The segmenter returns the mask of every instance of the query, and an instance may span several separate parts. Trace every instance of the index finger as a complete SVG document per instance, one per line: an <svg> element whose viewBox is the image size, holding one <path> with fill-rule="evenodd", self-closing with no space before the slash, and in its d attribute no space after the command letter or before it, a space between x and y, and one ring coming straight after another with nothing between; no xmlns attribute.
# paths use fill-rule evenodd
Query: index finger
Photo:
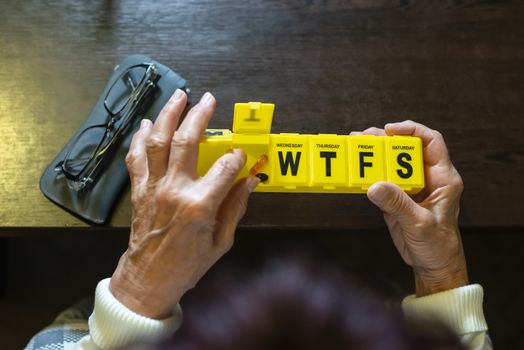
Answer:
<svg viewBox="0 0 524 350"><path fill-rule="evenodd" d="M246 162L246 155L241 149L235 149L231 152L226 154L219 158L201 179L201 184L206 190L208 194L218 206L222 202L230 190L239 174L243 168Z"/></svg>
<svg viewBox="0 0 524 350"><path fill-rule="evenodd" d="M451 163L449 156L448 150L441 133L422 124L409 120L396 123L389 123L385 125L385 131L388 136L399 135L421 137L423 148L424 162L429 165L447 164L447 165Z"/></svg>

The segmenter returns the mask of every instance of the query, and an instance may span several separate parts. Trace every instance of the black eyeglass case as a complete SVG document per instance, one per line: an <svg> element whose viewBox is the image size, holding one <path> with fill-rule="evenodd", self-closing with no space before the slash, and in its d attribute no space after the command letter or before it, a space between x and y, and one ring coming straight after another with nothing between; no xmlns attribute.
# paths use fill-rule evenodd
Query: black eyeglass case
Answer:
<svg viewBox="0 0 524 350"><path fill-rule="evenodd" d="M104 224L108 221L118 199L128 182L128 174L125 159L133 134L138 129L142 118L155 120L162 108L177 88L184 90L189 93L185 80L171 69L143 55L136 54L127 57L115 67L113 73L92 110L77 132L51 162L45 170L40 180L40 188L42 192L49 200L78 217L92 224ZM133 119L127 131L111 152L111 157L106 162L96 181L87 188L78 192L70 188L64 175L55 169L64 158L70 145L81 132L90 126L107 123L108 113L104 106L104 101L108 91L116 80L130 67L143 63L151 63L155 64L159 78L156 82L156 87L152 97L144 110Z"/></svg>

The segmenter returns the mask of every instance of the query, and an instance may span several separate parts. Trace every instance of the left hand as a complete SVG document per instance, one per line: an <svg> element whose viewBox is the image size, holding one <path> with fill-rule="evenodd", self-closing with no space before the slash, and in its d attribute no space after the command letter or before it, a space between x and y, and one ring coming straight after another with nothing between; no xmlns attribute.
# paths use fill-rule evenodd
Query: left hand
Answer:
<svg viewBox="0 0 524 350"><path fill-rule="evenodd" d="M388 124L382 129L372 127L360 133L351 133L383 136L402 135L420 137L422 141L426 185L424 190L412 198L394 184L387 182L379 182L372 185L367 192L368 198L384 212L384 218L396 247L405 262L412 267L415 277L416 293L419 297L463 286L469 283L465 257L460 232L458 226L459 202L463 189L462 179L450 160L447 148L442 135L437 131L412 121Z"/></svg>
<svg viewBox="0 0 524 350"><path fill-rule="evenodd" d="M236 227L245 212L249 195L259 183L258 177L250 176L233 185L246 160L246 155L240 150L234 150L219 158L204 177L199 177L196 170L199 143L215 108L215 98L207 92L196 106L192 108L176 133L175 130L182 112L187 102L187 96L178 89L160 113L154 125L148 120L143 120L141 128L134 136L126 159L131 181L131 197L132 211L131 234L128 248L121 258L110 282L110 290L116 298L134 312L155 319L161 319L169 317L186 291L193 287L211 266L232 247Z"/></svg>

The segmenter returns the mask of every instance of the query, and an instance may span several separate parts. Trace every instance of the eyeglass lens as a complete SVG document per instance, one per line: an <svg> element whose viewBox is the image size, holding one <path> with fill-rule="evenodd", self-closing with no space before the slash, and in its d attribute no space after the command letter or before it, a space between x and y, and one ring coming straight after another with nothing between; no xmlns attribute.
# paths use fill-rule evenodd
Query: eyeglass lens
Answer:
<svg viewBox="0 0 524 350"><path fill-rule="evenodd" d="M64 164L67 171L71 174L76 176L82 171L90 160L93 159L98 151L106 146L110 139L109 134L106 130L106 126L101 126L99 127L94 127L86 129L78 138L76 143L72 148Z"/></svg>
<svg viewBox="0 0 524 350"><path fill-rule="evenodd" d="M105 104L108 111L114 115L121 112L129 101L130 96L133 92L146 76L147 67L143 66L137 66L127 71L118 79L115 82L108 92L105 100Z"/></svg>
<svg viewBox="0 0 524 350"><path fill-rule="evenodd" d="M114 135L128 118L120 118L126 113L131 113L125 108L132 108L135 98L134 94L139 91L142 84L148 76L147 71L148 65L139 65L126 70L112 85L107 94L104 101L105 109L111 114L107 119L106 124L102 124L90 127L86 129L80 134L72 145L63 163L63 168L68 174L76 177L94 165L93 161L100 155L111 142Z"/></svg>

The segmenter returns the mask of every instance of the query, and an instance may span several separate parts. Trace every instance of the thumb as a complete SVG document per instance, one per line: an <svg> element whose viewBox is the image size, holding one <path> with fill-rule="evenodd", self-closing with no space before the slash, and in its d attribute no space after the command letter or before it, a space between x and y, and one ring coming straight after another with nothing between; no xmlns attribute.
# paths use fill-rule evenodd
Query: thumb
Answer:
<svg viewBox="0 0 524 350"><path fill-rule="evenodd" d="M227 251L233 243L234 239L234 235L237 225L244 215L246 210L249 197L251 193L261 181L256 177L250 176L237 182L230 191L222 203L217 214L217 225L215 241L218 246L223 246Z"/></svg>
<svg viewBox="0 0 524 350"><path fill-rule="evenodd" d="M368 189L367 194L368 199L374 204L381 209L384 214L387 214L397 220L401 225L406 224L412 224L418 222L421 215L422 208L409 197L401 188L394 184L387 182L379 182L374 184Z"/></svg>

